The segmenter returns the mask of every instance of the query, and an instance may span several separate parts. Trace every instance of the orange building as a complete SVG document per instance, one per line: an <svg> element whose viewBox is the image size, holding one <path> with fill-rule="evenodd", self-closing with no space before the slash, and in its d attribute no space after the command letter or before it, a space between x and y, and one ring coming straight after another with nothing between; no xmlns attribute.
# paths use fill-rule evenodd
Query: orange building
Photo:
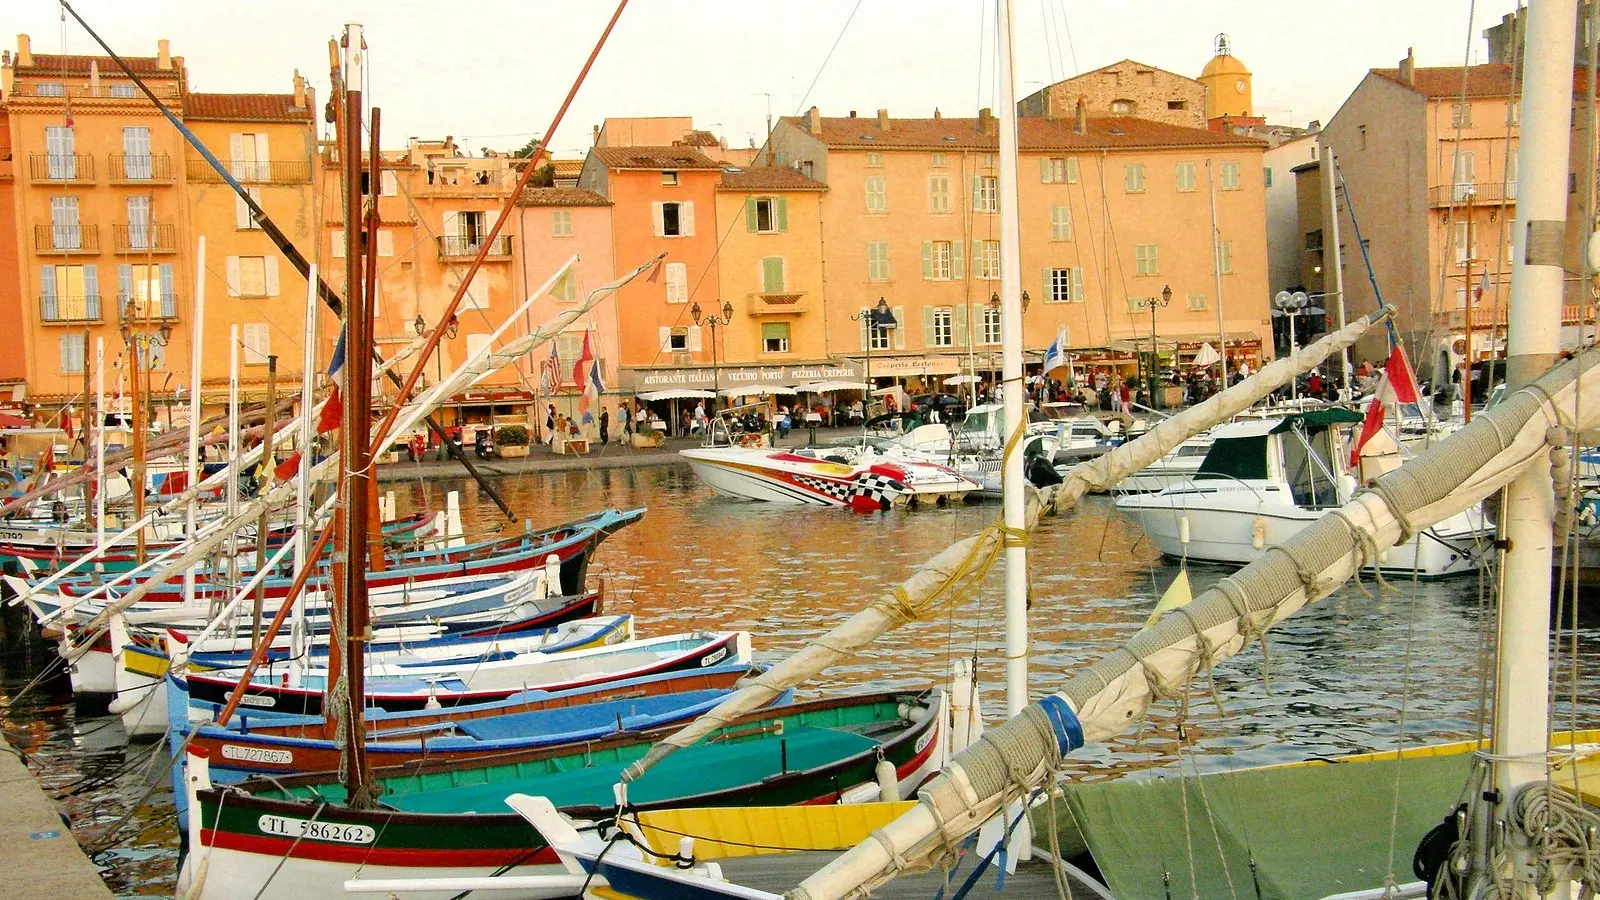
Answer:
<svg viewBox="0 0 1600 900"><path fill-rule="evenodd" d="M1231 357L1256 361L1269 339L1262 141L1130 117L1089 117L1081 107L1074 119L1020 118L1020 191L1025 298L1024 345L1035 360L1063 329L1077 358L1134 370L1134 350L1150 347L1151 317L1143 303L1171 289L1172 303L1157 310L1156 325L1165 364L1189 359L1203 342L1218 342L1217 264L1221 268L1223 324ZM847 356L865 367L870 346L871 376L914 378L926 384L973 367L982 373L999 365L998 121L986 110L973 118L823 117L814 107L805 117L781 119L771 138L779 161L830 185L822 201L827 329L820 356ZM892 309L899 327L869 336L860 315L881 299ZM1214 263L1208 184L1214 184L1221 243Z"/></svg>
<svg viewBox="0 0 1600 900"><path fill-rule="evenodd" d="M14 210L16 161L11 145L8 111L0 104L0 411L16 414L21 412L20 403L26 398L27 348L17 237L17 221L10 211Z"/></svg>
<svg viewBox="0 0 1600 900"><path fill-rule="evenodd" d="M667 257L656 280L638 279L619 292L618 356L621 388L630 393L670 387L710 387L713 369L725 356L726 327L720 322L723 300L718 271L718 244L725 226L717 220L717 200L723 165L690 146L597 146L589 151L579 185L611 201L616 270L626 270L664 253ZM695 322L691 311L700 310L702 325Z"/></svg>
<svg viewBox="0 0 1600 900"><path fill-rule="evenodd" d="M220 403L227 387L229 328L240 326L247 385L262 384L267 354L283 353L280 380L285 391L296 389L302 341L305 285L243 212L243 204L129 79L106 57L34 54L27 35L20 35L17 52L0 59L0 91L16 168L11 206L17 231L9 245L15 249L29 400L49 410L82 401L84 370L97 337L104 339L108 367L129 354L128 336L148 335L152 387L157 403L174 401L187 381L192 341L205 345L203 378L209 403ZM307 250L313 245L311 207L312 95L298 76L291 94L208 94L189 92L183 57L172 56L164 39L156 56L126 58L129 65L251 190L293 241ZM203 335L190 330L196 285L196 237L209 241L204 271L207 305Z"/></svg>

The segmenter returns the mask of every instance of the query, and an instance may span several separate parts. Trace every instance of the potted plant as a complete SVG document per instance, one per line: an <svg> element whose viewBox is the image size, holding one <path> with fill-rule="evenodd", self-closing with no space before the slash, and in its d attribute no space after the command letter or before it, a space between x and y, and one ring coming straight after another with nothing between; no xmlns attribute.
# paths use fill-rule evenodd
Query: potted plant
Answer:
<svg viewBox="0 0 1600 900"><path fill-rule="evenodd" d="M519 458L527 456L530 437L528 429L522 425L509 425L498 428L495 433L496 448L498 455L502 458Z"/></svg>

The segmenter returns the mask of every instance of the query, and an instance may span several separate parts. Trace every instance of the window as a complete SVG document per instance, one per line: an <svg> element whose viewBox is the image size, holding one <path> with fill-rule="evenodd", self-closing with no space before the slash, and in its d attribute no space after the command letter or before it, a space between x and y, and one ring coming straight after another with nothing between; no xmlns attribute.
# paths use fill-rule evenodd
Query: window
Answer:
<svg viewBox="0 0 1600 900"><path fill-rule="evenodd" d="M938 307L927 310L930 314L929 345L936 347L949 347L954 345L954 311L952 307Z"/></svg>
<svg viewBox="0 0 1600 900"><path fill-rule="evenodd" d="M278 295L278 261L276 257L247 256L229 256L226 261L226 274L230 296L241 297L273 297Z"/></svg>
<svg viewBox="0 0 1600 900"><path fill-rule="evenodd" d="M975 277L982 279L1000 279L1000 242L995 240L974 241L974 255Z"/></svg>
<svg viewBox="0 0 1600 900"><path fill-rule="evenodd" d="M1451 111L1452 115L1451 122L1452 126L1460 128L1468 127L1472 126L1471 103L1452 103Z"/></svg>
<svg viewBox="0 0 1600 900"><path fill-rule="evenodd" d="M65 86L61 83L48 82L38 83L36 90L36 95L40 97L64 97L66 94Z"/></svg>
<svg viewBox="0 0 1600 900"><path fill-rule="evenodd" d="M1506 158L1505 193L1508 200L1516 200L1517 182L1517 155L1513 153Z"/></svg>
<svg viewBox="0 0 1600 900"><path fill-rule="evenodd" d="M447 255L473 255L479 250L498 217L498 211L459 210L445 212L442 221L442 237Z"/></svg>
<svg viewBox="0 0 1600 900"><path fill-rule="evenodd" d="M1196 188L1196 181L1195 176L1196 172L1195 163L1191 161L1177 163L1175 176L1176 188L1177 192L1193 192Z"/></svg>
<svg viewBox="0 0 1600 900"><path fill-rule="evenodd" d="M1136 275L1143 276L1151 276L1159 274L1158 244L1135 244Z"/></svg>
<svg viewBox="0 0 1600 900"><path fill-rule="evenodd" d="M1233 273L1232 246L1230 241L1217 241L1218 272L1225 275Z"/></svg>
<svg viewBox="0 0 1600 900"><path fill-rule="evenodd" d="M1058 157L1046 157L1040 159L1041 175L1041 183L1051 184L1056 183L1067 183L1067 159Z"/></svg>
<svg viewBox="0 0 1600 900"><path fill-rule="evenodd" d="M149 180L152 176L152 167L150 143L150 128L143 126L123 127L123 177L128 180Z"/></svg>
<svg viewBox="0 0 1600 900"><path fill-rule="evenodd" d="M948 280L959 276L956 271L956 256L960 245L947 241L924 242L924 277L933 280Z"/></svg>
<svg viewBox="0 0 1600 900"><path fill-rule="evenodd" d="M996 345L1001 343L1001 310L996 308L985 305L982 309L980 339L979 343L990 345Z"/></svg>
<svg viewBox="0 0 1600 900"><path fill-rule="evenodd" d="M1464 200L1475 188L1476 177L1475 172L1475 155L1471 152L1459 152L1455 155L1454 164L1454 188L1453 195L1455 200Z"/></svg>
<svg viewBox="0 0 1600 900"><path fill-rule="evenodd" d="M129 301L133 303L132 313L140 319L153 318L172 318L176 316L176 299L174 287L174 270L171 263L154 265L125 264L118 267L118 281L117 302L120 309L127 309Z"/></svg>
<svg viewBox="0 0 1600 900"><path fill-rule="evenodd" d="M762 348L764 353L789 353L790 324L786 322L768 322L762 324Z"/></svg>
<svg viewBox="0 0 1600 900"><path fill-rule="evenodd" d="M47 172L48 178L55 180L74 180L76 175L75 136L71 126L46 126Z"/></svg>
<svg viewBox="0 0 1600 900"><path fill-rule="evenodd" d="M97 266L92 265L45 265L41 267L42 317L45 321L70 321L81 320L96 321L101 318Z"/></svg>
<svg viewBox="0 0 1600 900"><path fill-rule="evenodd" d="M1134 108L1134 103L1130 100L1120 99L1112 102L1110 106L1111 112L1115 115L1130 115Z"/></svg>
<svg viewBox="0 0 1600 900"><path fill-rule="evenodd" d="M85 362L87 335L83 333L74 333L60 336L59 340L60 368L63 373L82 373L85 369Z"/></svg>
<svg viewBox="0 0 1600 900"><path fill-rule="evenodd" d="M151 196L130 196L126 198L127 221L127 245L129 249L142 250L151 248Z"/></svg>
<svg viewBox="0 0 1600 900"><path fill-rule="evenodd" d="M949 186L949 177L944 175L933 175L928 178L929 186L929 208L931 213L948 213L950 209Z"/></svg>
<svg viewBox="0 0 1600 900"><path fill-rule="evenodd" d="M1166 107L1170 110L1183 110L1187 108L1187 102L1182 100L1169 100Z"/></svg>
<svg viewBox="0 0 1600 900"><path fill-rule="evenodd" d="M1066 160L1066 182L1073 184L1078 183L1079 179L1079 167L1077 158L1069 156Z"/></svg>
<svg viewBox="0 0 1600 900"><path fill-rule="evenodd" d="M58 250L69 249L73 250L82 249L82 237L79 218L78 198L69 196L57 196L51 198L51 215L53 248Z"/></svg>
<svg viewBox="0 0 1600 900"><path fill-rule="evenodd" d="M875 152L867 152L865 164L868 167L882 167L882 158L881 153Z"/></svg>
<svg viewBox="0 0 1600 900"><path fill-rule="evenodd" d="M903 309L897 307L890 312L896 320L897 328L891 328L872 323L872 309L862 308L858 315L862 333L863 349L878 351L891 349L893 335L898 335L898 323L903 319Z"/></svg>
<svg viewBox="0 0 1600 900"><path fill-rule="evenodd" d="M229 135L231 160L230 165L231 172L236 179L251 181L270 181L270 161L268 135L253 133L235 133Z"/></svg>
<svg viewBox="0 0 1600 900"><path fill-rule="evenodd" d="M1273 185L1273 171L1271 167L1263 167L1264 181L1264 187L1270 189Z"/></svg>
<svg viewBox="0 0 1600 900"><path fill-rule="evenodd" d="M889 263L889 243L882 241L876 241L867 243L867 264L869 281L888 281L890 276Z"/></svg>
<svg viewBox="0 0 1600 900"><path fill-rule="evenodd" d="M1188 309L1191 311L1203 311L1207 309L1207 299L1205 294L1188 294Z"/></svg>
<svg viewBox="0 0 1600 900"><path fill-rule="evenodd" d="M667 262L664 267L666 303L680 304L688 302L687 264L680 262Z"/></svg>
<svg viewBox="0 0 1600 900"><path fill-rule="evenodd" d="M1234 161L1223 161L1220 166L1220 181L1222 190L1231 191L1240 189L1240 165Z"/></svg>
<svg viewBox="0 0 1600 900"><path fill-rule="evenodd" d="M661 172L661 184L668 186L675 186L680 184L678 171L667 170Z"/></svg>
<svg viewBox="0 0 1600 900"><path fill-rule="evenodd" d="M1308 251L1319 251L1323 249L1323 232L1320 228L1316 230L1305 233L1305 249Z"/></svg>
<svg viewBox="0 0 1600 900"><path fill-rule="evenodd" d="M933 167L942 167L946 166L946 154L942 153L931 153L930 165Z"/></svg>
<svg viewBox="0 0 1600 900"><path fill-rule="evenodd" d="M1470 259L1476 258L1475 230L1470 227L1470 222L1455 222L1454 227L1454 236L1455 260L1457 265L1463 265Z"/></svg>
<svg viewBox="0 0 1600 900"><path fill-rule="evenodd" d="M247 365L266 365L270 353L270 333L268 323L245 323L242 328L243 363Z"/></svg>
<svg viewBox="0 0 1600 900"><path fill-rule="evenodd" d="M977 161L980 168L994 168L996 165L996 155L992 153L983 153L978 155Z"/></svg>
<svg viewBox="0 0 1600 900"><path fill-rule="evenodd" d="M1072 220L1070 207L1066 205L1055 205L1050 208L1050 241L1071 241L1073 237Z"/></svg>
<svg viewBox="0 0 1600 900"><path fill-rule="evenodd" d="M764 197L762 198L749 198L746 203L747 223L747 230L756 233L777 233L787 231L787 197Z"/></svg>
<svg viewBox="0 0 1600 900"><path fill-rule="evenodd" d="M972 210L980 212L998 212L998 188L996 176L974 176L973 181L973 195Z"/></svg>
<svg viewBox="0 0 1600 900"><path fill-rule="evenodd" d="M664 337L663 350L675 352L690 351L689 333L691 328L679 327L668 328L663 327Z"/></svg>
<svg viewBox="0 0 1600 900"><path fill-rule="evenodd" d="M1145 189L1145 173L1143 164L1129 164L1124 166L1124 188L1126 193L1142 193Z"/></svg>
<svg viewBox="0 0 1600 900"><path fill-rule="evenodd" d="M866 208L868 212L882 212L887 210L885 177L879 175L866 177L864 184Z"/></svg>
<svg viewBox="0 0 1600 900"><path fill-rule="evenodd" d="M670 236L694 236L694 211L692 202L665 202L657 201L653 204L655 235L659 237Z"/></svg>
<svg viewBox="0 0 1600 900"><path fill-rule="evenodd" d="M774 294L783 293L785 289L785 265L783 257L774 256L763 258L761 262L762 293Z"/></svg>
<svg viewBox="0 0 1600 900"><path fill-rule="evenodd" d="M241 196L234 194L236 210L236 227L240 230L261 230L261 225L255 219L249 206ZM334 256L342 258L344 255L344 244L343 229L337 232L338 236L334 244ZM246 190L252 200L259 206L261 202L260 188L247 187Z"/></svg>

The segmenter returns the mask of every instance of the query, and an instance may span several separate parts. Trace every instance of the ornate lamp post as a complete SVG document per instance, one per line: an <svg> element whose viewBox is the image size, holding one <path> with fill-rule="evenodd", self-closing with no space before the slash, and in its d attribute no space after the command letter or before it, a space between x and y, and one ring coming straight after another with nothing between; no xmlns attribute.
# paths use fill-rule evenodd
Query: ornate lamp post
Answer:
<svg viewBox="0 0 1600 900"><path fill-rule="evenodd" d="M1163 289L1160 297L1150 297L1142 298L1137 301L1136 308L1140 310L1149 309L1151 321L1151 338L1152 346L1148 369L1145 373L1144 380L1152 406L1156 405L1155 384L1155 371L1158 364L1158 351L1156 321L1157 308L1166 308L1172 300L1172 289L1167 284Z"/></svg>
<svg viewBox="0 0 1600 900"><path fill-rule="evenodd" d="M142 359L153 361L153 348L168 346L173 332L171 323L164 320L156 331L134 330L133 321L138 315L135 299L130 297L122 312L119 332L129 352L130 366L130 389L132 413L133 479L132 489L135 520L142 520L145 513L146 473L147 389L141 382ZM145 530L141 528L136 537L136 559L141 563L146 559Z"/></svg>
<svg viewBox="0 0 1600 900"><path fill-rule="evenodd" d="M868 324L868 338L866 344L866 354L864 380L867 385L866 405L870 407L873 384L870 371L873 344L880 334L896 328L898 324L884 297L880 297L877 305L849 317L853 321L860 321L866 317ZM863 416L865 421L869 416Z"/></svg>
<svg viewBox="0 0 1600 900"><path fill-rule="evenodd" d="M709 326L712 331L711 347L713 360L714 393L710 412L715 413L720 395L720 378L717 353L717 334L719 326L726 326L731 323L733 312L731 302L725 300L721 307L721 315L702 316L702 310L697 301L692 305L690 311L691 320L697 327L703 324Z"/></svg>
<svg viewBox="0 0 1600 900"><path fill-rule="evenodd" d="M1319 315L1324 313L1323 309L1311 306L1309 296L1303 291L1290 292L1281 290L1273 299L1274 308L1272 312L1272 317L1286 317L1288 322L1289 351L1291 355L1296 352L1297 342L1296 338L1295 319L1303 315ZM1291 399L1297 398L1297 379L1291 382Z"/></svg>

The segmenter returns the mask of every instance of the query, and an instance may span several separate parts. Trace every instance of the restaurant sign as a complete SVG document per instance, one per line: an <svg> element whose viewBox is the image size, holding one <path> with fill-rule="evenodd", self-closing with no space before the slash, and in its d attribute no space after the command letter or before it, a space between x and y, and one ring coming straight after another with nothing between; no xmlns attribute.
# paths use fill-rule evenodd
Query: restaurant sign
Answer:
<svg viewBox="0 0 1600 900"><path fill-rule="evenodd" d="M859 365L849 361L758 366L699 367L685 368L622 368L619 373L621 391L637 393L678 388L711 390L715 387L728 388L757 384L793 385L820 381L857 380L861 378Z"/></svg>

